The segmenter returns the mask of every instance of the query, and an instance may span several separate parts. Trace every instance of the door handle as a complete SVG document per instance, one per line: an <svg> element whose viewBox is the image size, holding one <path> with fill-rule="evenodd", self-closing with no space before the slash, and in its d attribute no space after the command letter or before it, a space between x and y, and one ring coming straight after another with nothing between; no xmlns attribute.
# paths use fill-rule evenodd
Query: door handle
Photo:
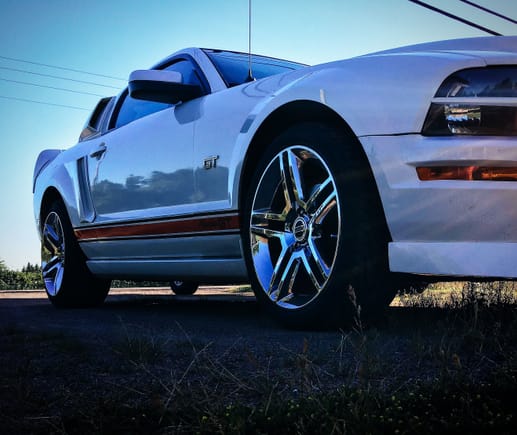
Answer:
<svg viewBox="0 0 517 435"><path fill-rule="evenodd" d="M97 149L90 154L90 157L93 158L100 159L105 152L106 152L107 148L105 144L106 143L101 143Z"/></svg>

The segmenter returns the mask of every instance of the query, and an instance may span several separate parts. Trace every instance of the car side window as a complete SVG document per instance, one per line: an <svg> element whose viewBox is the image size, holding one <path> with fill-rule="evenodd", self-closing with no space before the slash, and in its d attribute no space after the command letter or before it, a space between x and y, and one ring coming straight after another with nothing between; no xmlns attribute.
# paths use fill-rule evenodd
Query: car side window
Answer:
<svg viewBox="0 0 517 435"><path fill-rule="evenodd" d="M125 95L117 113L114 127L117 128L143 117L159 111L163 110L172 106L171 104L162 103L137 99L130 97L126 89ZM206 88L202 84L197 72L194 64L189 59L180 59L161 69L180 72L182 75L183 83L197 85Z"/></svg>
<svg viewBox="0 0 517 435"><path fill-rule="evenodd" d="M200 86L204 88L198 76L198 74L194 65L191 61L186 59L182 59L171 64L162 69L169 71L176 71L182 74L183 83L192 85L196 85Z"/></svg>

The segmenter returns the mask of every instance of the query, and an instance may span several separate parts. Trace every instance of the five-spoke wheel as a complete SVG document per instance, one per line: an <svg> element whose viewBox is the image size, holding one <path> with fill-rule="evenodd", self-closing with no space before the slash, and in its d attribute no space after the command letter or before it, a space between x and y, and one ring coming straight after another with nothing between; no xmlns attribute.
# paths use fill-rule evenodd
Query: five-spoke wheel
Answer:
<svg viewBox="0 0 517 435"><path fill-rule="evenodd" d="M65 242L61 220L58 214L54 210L47 215L43 225L42 238L42 248L41 252L42 262L42 275L48 295L52 297L56 296L62 285L64 273L65 249Z"/></svg>
<svg viewBox="0 0 517 435"><path fill-rule="evenodd" d="M392 299L394 292L388 273L387 252L389 237L373 176L360 145L350 132L323 124L306 123L292 126L276 137L264 151L262 159L256 166L244 205L244 247L251 283L256 295L281 321L289 326L310 328L347 323L361 312L373 313Z"/></svg>
<svg viewBox="0 0 517 435"><path fill-rule="evenodd" d="M302 307L316 298L324 288L334 267L340 232L340 211L338 205L339 200L334 179L323 158L314 150L305 146L292 146L282 150L271 160L259 182L255 194L250 217L250 237L253 265L262 288L272 302L287 309Z"/></svg>
<svg viewBox="0 0 517 435"><path fill-rule="evenodd" d="M42 216L42 239L41 248L42 274L48 298L55 305L59 307L83 307L96 306L103 302L110 288L110 281L97 278L93 276L86 266L86 259L75 238L65 207L61 201L54 201L46 210Z"/></svg>

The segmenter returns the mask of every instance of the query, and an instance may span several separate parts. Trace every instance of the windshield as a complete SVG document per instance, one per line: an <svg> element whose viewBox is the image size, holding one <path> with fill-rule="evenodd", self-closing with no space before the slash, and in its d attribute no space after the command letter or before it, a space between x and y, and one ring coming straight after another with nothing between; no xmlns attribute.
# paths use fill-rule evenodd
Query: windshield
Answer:
<svg viewBox="0 0 517 435"><path fill-rule="evenodd" d="M205 52L211 60L229 87L236 86L246 82L248 78L249 60L249 54L217 50L210 50L204 49ZM287 72L306 67L306 65L289 61L262 56L252 55L251 57L253 78L259 79L273 75Z"/></svg>

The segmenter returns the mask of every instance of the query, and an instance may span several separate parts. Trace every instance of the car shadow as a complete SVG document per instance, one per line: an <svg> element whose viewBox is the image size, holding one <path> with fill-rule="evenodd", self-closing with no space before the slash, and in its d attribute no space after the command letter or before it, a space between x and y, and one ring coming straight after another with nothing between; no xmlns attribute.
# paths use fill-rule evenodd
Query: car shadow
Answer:
<svg viewBox="0 0 517 435"><path fill-rule="evenodd" d="M297 331L289 330L273 319L269 313L260 306L253 295L227 294L176 296L168 294L147 294L143 291L139 293L109 295L104 304L98 308L80 309L57 309L45 298L10 297L9 299L0 298L0 326L14 323L37 329L58 329L84 331L88 333L108 331L118 328L123 324L139 325L146 328L165 329L180 324L192 330L213 335L220 333L243 333L255 335L274 332L292 334L318 334L315 330ZM319 332L324 333L341 333L349 331L368 330L390 331L396 334L403 334L407 331L430 333L441 323L458 314L450 309L443 308L391 306L374 318L353 323L348 329L342 328L327 329Z"/></svg>

